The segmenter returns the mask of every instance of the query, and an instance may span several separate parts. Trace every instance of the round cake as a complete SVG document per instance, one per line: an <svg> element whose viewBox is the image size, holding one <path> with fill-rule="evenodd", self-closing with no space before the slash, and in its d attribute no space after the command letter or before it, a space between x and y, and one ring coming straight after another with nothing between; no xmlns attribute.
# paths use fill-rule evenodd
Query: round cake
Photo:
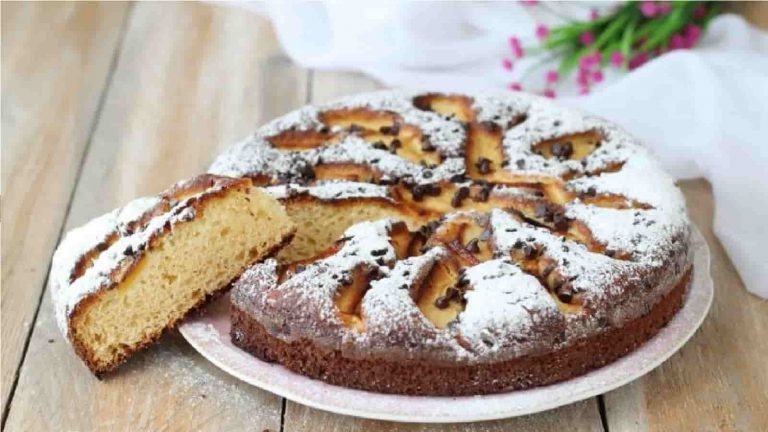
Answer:
<svg viewBox="0 0 768 432"><path fill-rule="evenodd" d="M280 363L293 371L334 384L381 392L418 395L472 395L526 388L568 379L618 359L656 334L681 308L690 279L689 224L682 194L650 154L635 138L603 119L561 107L546 99L520 93L501 95L414 94L402 92L376 92L320 106L308 106L275 120L222 154L209 169L212 174L249 178L280 200L298 228L293 242L275 257L248 269L233 285L231 313L233 343L263 360Z"/></svg>

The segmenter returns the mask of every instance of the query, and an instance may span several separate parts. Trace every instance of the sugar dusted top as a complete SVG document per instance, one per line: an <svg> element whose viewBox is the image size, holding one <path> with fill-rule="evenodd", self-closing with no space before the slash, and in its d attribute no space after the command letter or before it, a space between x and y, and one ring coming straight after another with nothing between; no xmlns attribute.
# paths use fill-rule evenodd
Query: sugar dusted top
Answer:
<svg viewBox="0 0 768 432"><path fill-rule="evenodd" d="M352 97L325 105L306 107L273 121L217 158L211 167L213 173L251 177L271 186L267 189L280 200L301 193L326 202L364 197L383 199L430 214L433 223L423 233L409 233L408 242L422 235L424 245L403 255L399 249L394 220L374 221L351 227L331 252L297 267L272 260L249 269L237 283L233 299L277 337L288 340L305 337L354 357L375 355L480 362L512 358L571 344L583 337L640 316L675 285L688 267L689 224L682 195L651 155L634 137L603 119L558 106L550 100L520 93L475 96L421 94L386 91ZM352 289L362 290L358 301L351 309L343 294ZM441 285L440 292L431 298L430 287ZM365 270L363 289L355 278Z"/></svg>

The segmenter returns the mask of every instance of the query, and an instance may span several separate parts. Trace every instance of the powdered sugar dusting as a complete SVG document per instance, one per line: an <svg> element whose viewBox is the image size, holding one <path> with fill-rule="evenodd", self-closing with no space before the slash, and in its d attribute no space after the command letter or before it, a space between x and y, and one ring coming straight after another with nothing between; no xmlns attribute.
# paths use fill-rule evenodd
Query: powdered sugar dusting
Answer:
<svg viewBox="0 0 768 432"><path fill-rule="evenodd" d="M447 329L436 329L420 312L409 289L445 250L437 246L421 256L404 259L389 268L395 258L386 232L391 222L358 224L347 231L343 247L335 254L307 266L305 270L279 285L271 275L268 283L254 282L253 276L243 277L236 287L235 297L252 304L262 323L270 324L276 337L292 338L304 335L326 345L344 350L345 355L396 352L408 358L427 356L483 362L519 356L566 345L601 329L606 321L616 326L643 313L647 306L669 290L681 275L687 259L688 223L683 197L670 177L661 170L651 154L626 132L605 120L554 104L545 98L518 93L506 95L483 94L472 97L476 121L494 123L503 129L502 152L508 163L505 169L515 174L556 179L573 195L607 194L623 196L630 203L640 203L639 208L622 209L606 208L573 199L564 205L565 217L583 224L606 250L626 252L628 260L590 251L586 245L525 222L501 209L490 211L491 241L495 249L494 259L467 269L471 287L466 294L466 308ZM465 125L454 118L414 108L413 93L385 91L348 98L318 107L308 107L270 123L246 142L234 146L215 161L210 171L241 175L267 174L274 178L296 170L296 163L353 163L369 166L392 178L409 178L420 184L454 179L467 171L463 155L467 137ZM352 132L337 143L298 152L277 151L265 139L286 129L320 130L319 114L330 109L361 108L394 112L406 123L419 127L446 158L436 167L424 167L372 146ZM556 264L556 271L569 281L584 308L578 313L562 313L554 296L536 277L524 273L509 257L519 244L533 245ZM362 265L378 268L381 276L372 281L360 305L365 333L342 326L332 298L345 276ZM344 181L306 186L279 186L269 189L279 199L303 192L328 201L361 197L390 197L385 187ZM598 147L581 161L545 157L532 150L541 141L592 131L602 137ZM529 189L496 185L491 193L524 199L537 198ZM269 292L279 292L284 304L257 303ZM635 289L647 280L656 284L651 293ZM275 263L266 263L253 272L276 272ZM372 258L371 251L385 250L380 261Z"/></svg>
<svg viewBox="0 0 768 432"><path fill-rule="evenodd" d="M384 186L357 182L329 180L317 183L309 187L293 184L267 187L265 191L277 199L283 200L295 196L306 194L324 200L342 200L352 198L389 198L388 188Z"/></svg>
<svg viewBox="0 0 768 432"><path fill-rule="evenodd" d="M138 198L124 207L108 213L91 221L82 227L70 231L55 252L52 262L51 277L51 294L53 299L57 323L64 334L68 335L68 318L76 306L85 298L101 290L110 288L122 279L126 270L138 260L151 239L167 229L172 229L178 223L191 220L195 217L195 210L191 204L204 195L220 191L222 186L216 185L175 203L166 200L161 196ZM92 263L81 276L73 280L75 269L82 258L92 251L98 252ZM148 216L152 216L145 226L131 226ZM170 206L169 210L154 214L164 202ZM106 243L110 237L116 238L111 244ZM104 249L99 254L97 247Z"/></svg>

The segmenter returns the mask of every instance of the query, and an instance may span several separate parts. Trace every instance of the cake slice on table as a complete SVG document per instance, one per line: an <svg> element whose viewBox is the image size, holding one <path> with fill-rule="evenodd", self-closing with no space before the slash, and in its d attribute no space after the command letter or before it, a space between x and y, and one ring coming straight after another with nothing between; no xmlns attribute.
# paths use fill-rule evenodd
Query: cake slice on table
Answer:
<svg viewBox="0 0 768 432"><path fill-rule="evenodd" d="M133 353L156 341L165 329L172 328L191 311L222 292L248 266L275 253L292 238L296 228L278 202L255 186L246 178L231 178L213 175L202 175L179 183L158 196L139 198L68 233L54 254L50 280L57 322L77 353L93 373L99 376L117 367Z"/></svg>

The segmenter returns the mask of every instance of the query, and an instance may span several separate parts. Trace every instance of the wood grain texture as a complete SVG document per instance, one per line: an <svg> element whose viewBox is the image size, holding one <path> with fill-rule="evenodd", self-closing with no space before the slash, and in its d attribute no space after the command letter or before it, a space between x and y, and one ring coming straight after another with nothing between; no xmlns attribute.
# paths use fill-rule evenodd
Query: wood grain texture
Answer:
<svg viewBox="0 0 768 432"><path fill-rule="evenodd" d="M76 3L16 3L2 2L2 179L3 193L1 326L1 396L3 413L21 360L46 277L50 256L59 236L81 161L94 123L101 94L106 85L128 6L122 3L91 5Z"/></svg>
<svg viewBox="0 0 768 432"><path fill-rule="evenodd" d="M523 417L499 421L468 424L440 425L420 425L368 420L328 413L301 405L287 400L283 428L285 432L303 431L309 432L356 431L473 431L484 432L513 430L524 431L560 431L564 430L585 431L596 431L602 428L596 397L591 399L552 411ZM311 89L309 97L311 103L320 103L348 95L379 89L380 85L371 79L358 74L347 73L319 72L315 71L312 75Z"/></svg>
<svg viewBox="0 0 768 432"><path fill-rule="evenodd" d="M768 374L765 366L768 361L768 302L748 293L712 229L713 203L711 189L705 180L681 182L692 220L701 230L707 240L712 254L711 269L715 290L713 307L695 336L676 354L661 366L644 377L605 396L606 411L610 430L650 430L654 431L685 430L715 430L740 431L763 430L768 426Z"/></svg>
<svg viewBox="0 0 768 432"><path fill-rule="evenodd" d="M601 431L602 427L595 398L587 400L542 413L509 419L474 423L437 424L397 423L392 422L369 420L324 412L288 401L285 415L284 432L350 432L357 431L372 432L376 431L397 432L494 432L517 431L555 431L559 432L568 431Z"/></svg>
<svg viewBox="0 0 768 432"><path fill-rule="evenodd" d="M281 54L268 24L257 16L236 9L201 3L138 3L133 6L121 52L66 223L68 229L141 195L156 193L180 179L203 172L221 147L244 137L264 121L303 104L306 91L306 72L295 67ZM207 362L174 332L148 351L139 355L106 380L98 382L76 358L54 324L50 296L46 292L6 424L7 431L48 430L280 430L281 398L244 384Z"/></svg>

